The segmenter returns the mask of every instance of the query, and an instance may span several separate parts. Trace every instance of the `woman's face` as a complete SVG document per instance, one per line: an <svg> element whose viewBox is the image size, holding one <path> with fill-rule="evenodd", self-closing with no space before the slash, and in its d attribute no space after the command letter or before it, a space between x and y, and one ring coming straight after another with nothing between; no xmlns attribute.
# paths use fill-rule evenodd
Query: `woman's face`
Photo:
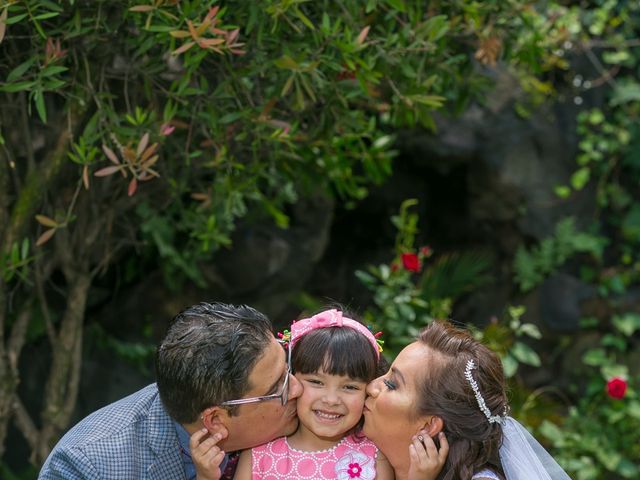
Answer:
<svg viewBox="0 0 640 480"><path fill-rule="evenodd" d="M433 357L428 347L421 343L415 342L401 351L385 375L374 380L367 387L368 396L365 402L364 415L365 419L363 433L375 443L389 460L398 474L409 467L409 448L411 437L419 432L432 416L418 416L416 409L418 394L418 386L423 377L426 370L430 368L430 361Z"/></svg>

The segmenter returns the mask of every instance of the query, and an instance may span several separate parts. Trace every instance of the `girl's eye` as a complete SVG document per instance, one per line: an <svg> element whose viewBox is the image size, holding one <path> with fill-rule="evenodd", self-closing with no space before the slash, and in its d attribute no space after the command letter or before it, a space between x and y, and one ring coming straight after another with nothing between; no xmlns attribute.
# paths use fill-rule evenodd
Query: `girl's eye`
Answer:
<svg viewBox="0 0 640 480"><path fill-rule="evenodd" d="M397 388L395 384L392 382L384 378L383 383L387 388L389 390L394 390Z"/></svg>
<svg viewBox="0 0 640 480"><path fill-rule="evenodd" d="M357 385L345 385L345 387L343 387L347 390L354 391L359 391L360 389L361 388Z"/></svg>
<svg viewBox="0 0 640 480"><path fill-rule="evenodd" d="M319 380L315 379L307 379L306 381L311 384L316 385L321 385L321 382Z"/></svg>

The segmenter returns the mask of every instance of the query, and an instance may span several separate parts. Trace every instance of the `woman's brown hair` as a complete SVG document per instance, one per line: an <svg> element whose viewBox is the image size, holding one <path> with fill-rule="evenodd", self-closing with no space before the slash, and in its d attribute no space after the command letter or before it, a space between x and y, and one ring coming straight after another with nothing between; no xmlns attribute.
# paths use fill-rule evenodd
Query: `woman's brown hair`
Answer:
<svg viewBox="0 0 640 480"><path fill-rule="evenodd" d="M445 466L439 476L438 480L468 480L481 469L488 468L503 476L499 455L499 449L502 442L502 430L500 422L490 423L478 404L474 390L465 376L465 370L469 361L473 360L475 367L471 373L488 408L492 415L504 415L508 409L502 363L495 353L475 339L466 331L445 322L435 321L423 329L418 336L418 341L430 349L429 367L424 373L417 389L418 397L416 406L418 415L435 415L443 420L444 428L450 447Z"/></svg>

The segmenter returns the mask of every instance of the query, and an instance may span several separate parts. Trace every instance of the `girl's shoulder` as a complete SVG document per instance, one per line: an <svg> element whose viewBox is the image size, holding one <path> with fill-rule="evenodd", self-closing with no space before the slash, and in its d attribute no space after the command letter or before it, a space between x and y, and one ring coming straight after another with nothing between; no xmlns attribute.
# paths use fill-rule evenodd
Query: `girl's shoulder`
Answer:
<svg viewBox="0 0 640 480"><path fill-rule="evenodd" d="M472 480L477 479L485 479L500 480L500 477L495 473L492 470L486 469L481 470L483 471L477 472L473 475Z"/></svg>

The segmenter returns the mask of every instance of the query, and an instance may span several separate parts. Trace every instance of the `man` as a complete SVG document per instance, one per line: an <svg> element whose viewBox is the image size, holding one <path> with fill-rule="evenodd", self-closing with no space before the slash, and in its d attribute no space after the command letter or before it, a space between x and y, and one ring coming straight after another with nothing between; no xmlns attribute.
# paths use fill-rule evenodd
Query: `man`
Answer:
<svg viewBox="0 0 640 480"><path fill-rule="evenodd" d="M62 479L195 479L195 471L189 451L189 436L197 431L206 429L214 442L227 453L251 447L294 432L297 427L296 400L302 390L300 383L291 375L284 350L273 336L271 323L263 314L247 306L201 303L186 309L174 318L156 353L156 372L157 382L88 416L69 431L51 452L40 473L39 480ZM227 458L223 464L229 475L233 461Z"/></svg>

